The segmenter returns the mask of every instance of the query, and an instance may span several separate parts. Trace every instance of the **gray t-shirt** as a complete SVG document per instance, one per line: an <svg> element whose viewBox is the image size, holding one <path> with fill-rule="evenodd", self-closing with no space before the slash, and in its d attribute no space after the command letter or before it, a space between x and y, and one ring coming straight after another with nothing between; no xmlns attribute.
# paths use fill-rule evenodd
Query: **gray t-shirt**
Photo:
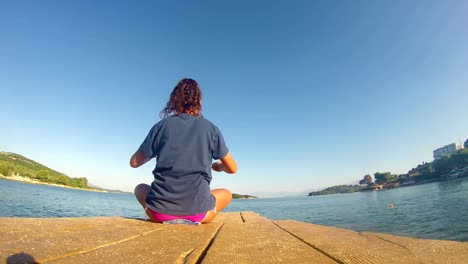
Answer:
<svg viewBox="0 0 468 264"><path fill-rule="evenodd" d="M186 114L181 114L165 118L154 125L139 149L149 159L156 157L157 163L153 172L155 179L151 186L151 190L146 199L147 206L157 212L173 215L192 215L204 213L215 208L215 197L211 195L209 185L212 178L211 171L212 160L223 158L229 152L219 129L207 119Z"/></svg>

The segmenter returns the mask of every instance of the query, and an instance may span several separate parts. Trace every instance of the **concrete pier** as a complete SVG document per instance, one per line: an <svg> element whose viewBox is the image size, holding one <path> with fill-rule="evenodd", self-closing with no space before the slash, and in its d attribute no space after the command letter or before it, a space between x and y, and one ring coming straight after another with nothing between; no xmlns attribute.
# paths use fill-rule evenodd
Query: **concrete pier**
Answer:
<svg viewBox="0 0 468 264"><path fill-rule="evenodd" d="M213 223L196 226L158 224L142 220L117 217L75 218L0 218L0 262L13 263L468 263L468 242L419 239L377 233L361 232L289 220L273 221L252 212L236 212L234 213L221 213Z"/></svg>

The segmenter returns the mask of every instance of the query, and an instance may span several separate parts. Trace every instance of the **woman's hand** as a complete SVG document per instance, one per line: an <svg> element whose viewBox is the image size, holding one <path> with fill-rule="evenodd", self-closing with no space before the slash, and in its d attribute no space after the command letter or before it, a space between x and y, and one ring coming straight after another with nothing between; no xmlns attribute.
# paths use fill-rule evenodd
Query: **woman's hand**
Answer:
<svg viewBox="0 0 468 264"><path fill-rule="evenodd" d="M130 162L130 166L134 168L140 167L142 165L149 161L151 159L149 159L139 150L138 149L132 157L131 156Z"/></svg>
<svg viewBox="0 0 468 264"><path fill-rule="evenodd" d="M227 153L225 157L221 158L221 160L216 162L212 164L211 168L215 171L219 172L223 172L222 171L227 173L232 174L237 172L237 165L235 161L230 153Z"/></svg>
<svg viewBox="0 0 468 264"><path fill-rule="evenodd" d="M220 161L216 161L218 162L214 162L211 167L214 171L220 172L224 171L224 167L223 169L224 166L222 162Z"/></svg>

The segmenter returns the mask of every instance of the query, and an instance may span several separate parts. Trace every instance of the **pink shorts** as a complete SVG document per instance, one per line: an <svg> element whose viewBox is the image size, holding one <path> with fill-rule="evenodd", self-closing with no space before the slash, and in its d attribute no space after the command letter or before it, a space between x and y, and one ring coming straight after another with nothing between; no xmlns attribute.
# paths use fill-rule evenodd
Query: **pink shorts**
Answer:
<svg viewBox="0 0 468 264"><path fill-rule="evenodd" d="M170 215L158 212L155 211L148 207L147 207L145 211L149 214L151 214L150 217L154 222L163 223L161 222L169 221L177 219L184 219L189 220L193 222L200 222L204 219L208 212L203 213L194 215L178 216L180 215ZM212 210L214 211L216 215L216 209Z"/></svg>

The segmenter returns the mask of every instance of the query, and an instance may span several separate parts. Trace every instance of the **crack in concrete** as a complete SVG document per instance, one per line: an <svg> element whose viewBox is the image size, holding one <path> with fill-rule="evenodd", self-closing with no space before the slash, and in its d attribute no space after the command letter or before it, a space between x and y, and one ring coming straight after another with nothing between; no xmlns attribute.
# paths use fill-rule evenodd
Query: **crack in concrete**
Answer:
<svg viewBox="0 0 468 264"><path fill-rule="evenodd" d="M47 258L38 260L37 262L41 263L46 262L53 261L85 253L92 251L109 246L114 245L134 239L143 236L147 235L156 231L162 230L163 229L168 227L166 226L165 226L146 232L140 234L116 241L98 246L93 248L76 251L71 252L61 255Z"/></svg>
<svg viewBox="0 0 468 264"><path fill-rule="evenodd" d="M329 254L323 250L308 242L300 237L289 231L283 228L276 223L272 221L272 223L282 230L299 240L320 253L331 259L337 263L342 264L346 264L340 260Z"/></svg>
<svg viewBox="0 0 468 264"><path fill-rule="evenodd" d="M221 230L224 225L224 222L218 229L211 239L207 246L206 247L202 252L198 258L195 263L198 264L202 263L202 262L205 257L207 253L211 247L217 236Z"/></svg>
<svg viewBox="0 0 468 264"><path fill-rule="evenodd" d="M196 248L193 248L188 251L183 253L182 253L181 257L178 259L182 259L180 261L180 263L185 264L187 263L188 259L188 257L192 254L195 249Z"/></svg>
<svg viewBox="0 0 468 264"><path fill-rule="evenodd" d="M244 219L243 215L241 211L240 214L241 219L243 222L244 224L246 222L245 217Z"/></svg>
<svg viewBox="0 0 468 264"><path fill-rule="evenodd" d="M404 246L396 243L394 242L381 237L376 234L373 234L373 236L379 239L389 243L395 245L404 249L409 252L412 256L416 257L412 251L411 253L411 250ZM365 235L363 234L362 234L363 236ZM421 261L420 263L422 263Z"/></svg>
<svg viewBox="0 0 468 264"><path fill-rule="evenodd" d="M413 252L406 247L402 245L395 243L389 240L383 238L375 234L372 234L371 236L364 234L361 232L357 232L357 234L366 238L367 239L371 239L369 238L374 237L376 238L397 246L402 248L407 251L410 255L414 257L412 260L418 263L424 264L423 263L425 262L421 262ZM398 254L397 254L390 252L390 253L399 257L402 257Z"/></svg>

